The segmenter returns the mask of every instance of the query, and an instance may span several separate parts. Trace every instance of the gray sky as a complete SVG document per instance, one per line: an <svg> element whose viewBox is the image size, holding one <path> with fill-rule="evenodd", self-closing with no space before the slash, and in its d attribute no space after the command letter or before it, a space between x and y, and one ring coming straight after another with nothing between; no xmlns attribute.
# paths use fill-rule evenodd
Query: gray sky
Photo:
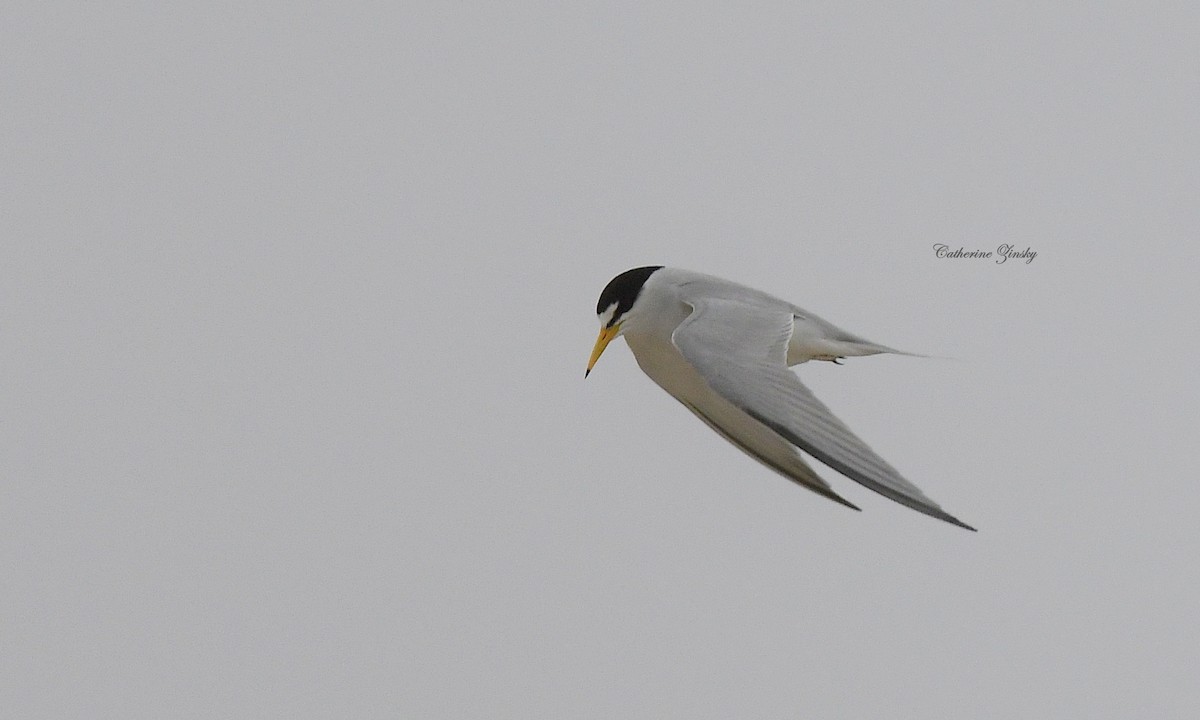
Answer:
<svg viewBox="0 0 1200 720"><path fill-rule="evenodd" d="M1200 16L1193 3L1059 6L823 3L371 3L7 3L0 12L0 584L0 702L14 717L831 718L1196 717L1200 660L1196 376L1200 203ZM788 483L729 447L641 374L621 341L583 382L599 290L623 269L660 262L721 275L774 292L872 340L950 360L879 357L799 369L802 378L873 447L978 535L918 515L826 470L837 491L865 509L857 514ZM1032 263L935 258L933 244L994 251L1002 243L1039 253Z"/></svg>

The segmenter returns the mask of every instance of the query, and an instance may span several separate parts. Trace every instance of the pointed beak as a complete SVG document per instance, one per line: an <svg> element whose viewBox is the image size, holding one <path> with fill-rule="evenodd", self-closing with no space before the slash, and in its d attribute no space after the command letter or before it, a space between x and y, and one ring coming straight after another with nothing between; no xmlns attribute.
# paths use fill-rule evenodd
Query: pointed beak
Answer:
<svg viewBox="0 0 1200 720"><path fill-rule="evenodd" d="M617 335L619 331L619 323L614 325L603 327L595 344L585 372L585 378L587 377L607 346Z"/></svg>

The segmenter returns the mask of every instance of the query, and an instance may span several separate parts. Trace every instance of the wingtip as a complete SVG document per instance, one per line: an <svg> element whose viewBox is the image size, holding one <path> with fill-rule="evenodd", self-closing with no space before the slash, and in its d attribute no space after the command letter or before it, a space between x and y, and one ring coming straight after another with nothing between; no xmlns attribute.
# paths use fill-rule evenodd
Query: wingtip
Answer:
<svg viewBox="0 0 1200 720"><path fill-rule="evenodd" d="M922 513L950 524L972 532L979 532L976 528L962 521L938 507L935 505L931 507L923 508L910 506Z"/></svg>
<svg viewBox="0 0 1200 720"><path fill-rule="evenodd" d="M821 495L855 511L862 512L862 509L834 492L831 490L828 492L822 492L818 491ZM809 486L804 486L810 489L816 489Z"/></svg>
<svg viewBox="0 0 1200 720"><path fill-rule="evenodd" d="M979 532L976 528L965 523L952 516L946 515L943 519L949 523L972 532Z"/></svg>

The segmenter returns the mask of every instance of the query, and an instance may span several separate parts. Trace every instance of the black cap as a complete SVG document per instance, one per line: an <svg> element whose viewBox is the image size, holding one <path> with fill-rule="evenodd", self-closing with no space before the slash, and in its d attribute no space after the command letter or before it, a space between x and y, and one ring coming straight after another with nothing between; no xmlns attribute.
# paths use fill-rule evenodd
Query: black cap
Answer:
<svg viewBox="0 0 1200 720"><path fill-rule="evenodd" d="M616 309L608 324L610 327L626 312L632 307L645 283L651 275L664 266L647 266L628 270L616 276L609 282L600 295L597 306L597 315L601 314L615 303Z"/></svg>

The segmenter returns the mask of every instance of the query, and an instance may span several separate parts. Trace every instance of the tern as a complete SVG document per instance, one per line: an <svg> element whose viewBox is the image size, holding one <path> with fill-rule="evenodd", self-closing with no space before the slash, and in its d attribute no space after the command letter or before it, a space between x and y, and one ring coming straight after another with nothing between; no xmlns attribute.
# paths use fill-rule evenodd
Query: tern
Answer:
<svg viewBox="0 0 1200 720"><path fill-rule="evenodd" d="M588 376L607 346L618 337L624 337L639 366L649 377L726 440L767 467L810 490L853 509L860 509L836 493L806 462L801 451L868 488L917 511L969 530L975 529L946 512L863 442L802 384L790 367L813 359L839 363L843 358L884 353L908 354L849 333L807 311L764 292L723 279L678 268L650 266L628 270L614 277L603 290L596 307L601 329L584 374Z"/></svg>

